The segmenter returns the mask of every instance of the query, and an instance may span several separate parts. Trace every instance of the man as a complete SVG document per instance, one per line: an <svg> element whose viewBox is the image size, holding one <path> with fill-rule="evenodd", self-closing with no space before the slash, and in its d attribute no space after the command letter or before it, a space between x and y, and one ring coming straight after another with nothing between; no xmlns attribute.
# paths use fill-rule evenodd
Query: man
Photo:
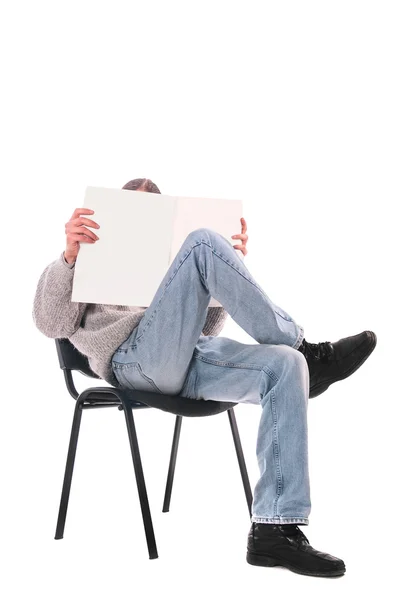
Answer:
<svg viewBox="0 0 398 600"><path fill-rule="evenodd" d="M266 566L282 565L297 573L318 576L338 576L345 572L344 562L336 557L315 550L297 525L307 525L311 507L308 470L307 417L308 398L318 396L332 384L349 376L359 368L375 348L377 336L369 330L335 342L307 343L303 330L286 312L271 301L233 250L240 249L245 257L248 238L246 222L241 218L242 232L231 237L243 242L232 247L229 241L214 231L204 228L194 230L189 234L175 257L148 308L77 303L71 301L74 265L81 243L95 243L101 238L88 228L99 230L101 226L87 216L94 213L88 209L76 209L66 227L66 251L41 274L34 301L33 318L40 331L52 338L67 337L79 351L88 356L90 368L111 385L191 398L259 404L262 408L258 434L257 453L260 476L253 493L252 522L248 538L247 560L251 565ZM244 344L225 337L217 337L229 314L258 344ZM159 188L149 179L135 179L125 184L124 189L160 193ZM211 297L217 299L223 306L207 308Z"/></svg>

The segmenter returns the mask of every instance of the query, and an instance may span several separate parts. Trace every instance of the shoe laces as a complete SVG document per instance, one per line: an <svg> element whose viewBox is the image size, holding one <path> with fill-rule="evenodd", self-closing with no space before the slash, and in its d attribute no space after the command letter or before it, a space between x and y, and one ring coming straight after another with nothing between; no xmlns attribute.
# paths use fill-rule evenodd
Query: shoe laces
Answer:
<svg viewBox="0 0 398 600"><path fill-rule="evenodd" d="M284 534L285 535L290 538L291 537L297 538L300 539L304 539L309 545L309 540L298 526L299 525L291 524L287 524L289 525L284 525L280 526L280 528Z"/></svg>
<svg viewBox="0 0 398 600"><path fill-rule="evenodd" d="M302 344L302 352L306 358L313 358L322 362L328 362L329 358L333 355L333 350L331 346L331 342L327 341L316 344L314 343L310 343L303 339Z"/></svg>

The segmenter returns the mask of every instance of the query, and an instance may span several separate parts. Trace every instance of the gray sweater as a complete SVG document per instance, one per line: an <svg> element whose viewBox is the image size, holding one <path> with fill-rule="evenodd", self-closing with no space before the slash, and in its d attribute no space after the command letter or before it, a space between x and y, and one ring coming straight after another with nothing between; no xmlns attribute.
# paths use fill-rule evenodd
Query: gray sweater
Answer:
<svg viewBox="0 0 398 600"><path fill-rule="evenodd" d="M111 359L117 348L126 340L145 314L145 307L72 302L71 298L75 263L71 264L67 263L62 252L61 256L46 267L39 279L34 299L32 316L35 324L40 331L49 338L69 338L72 344L83 354L87 356L91 369L103 379L115 387L120 387L112 371ZM209 307L202 335L218 335L222 329L228 314L223 307Z"/></svg>

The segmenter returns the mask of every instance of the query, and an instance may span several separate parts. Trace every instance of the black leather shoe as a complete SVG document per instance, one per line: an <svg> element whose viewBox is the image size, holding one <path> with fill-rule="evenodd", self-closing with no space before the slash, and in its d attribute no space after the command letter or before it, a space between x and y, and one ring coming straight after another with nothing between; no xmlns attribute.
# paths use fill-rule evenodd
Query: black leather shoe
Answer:
<svg viewBox="0 0 398 600"><path fill-rule="evenodd" d="M307 360L310 377L310 398L317 396L324 392L334 382L345 379L352 374L362 365L372 352L376 346L377 340L375 333L371 331L365 331L359 334L341 339L335 343L327 342L322 342L318 344L308 343L304 338L301 345L297 350L303 353Z"/></svg>
<svg viewBox="0 0 398 600"><path fill-rule="evenodd" d="M248 536L247 553L247 562L252 565L269 567L276 566L283 566L298 574L325 577L336 577L344 574L346 569L343 561L329 554L318 551L313 548L306 537L297 525L277 525L252 522L251 528Z"/></svg>

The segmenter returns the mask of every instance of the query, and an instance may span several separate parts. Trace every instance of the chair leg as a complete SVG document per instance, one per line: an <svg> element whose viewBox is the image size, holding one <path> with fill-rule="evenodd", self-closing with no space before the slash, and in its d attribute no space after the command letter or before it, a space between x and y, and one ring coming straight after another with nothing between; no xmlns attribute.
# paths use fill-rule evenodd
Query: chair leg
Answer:
<svg viewBox="0 0 398 600"><path fill-rule="evenodd" d="M69 498L72 478L75 459L80 426L83 408L82 408L83 400L77 400L76 403L72 425L68 452L65 471L62 491L58 515L56 530L55 539L62 539L63 537Z"/></svg>
<svg viewBox="0 0 398 600"><path fill-rule="evenodd" d="M128 404L122 401L126 422L131 450L139 496L143 520L149 555L150 559L158 558L158 554L156 544L151 516L142 466L137 438L132 409Z"/></svg>
<svg viewBox="0 0 398 600"><path fill-rule="evenodd" d="M164 500L162 512L169 512L171 494L174 476L177 453L180 435L182 420L182 416L177 414L176 419L174 432L169 466Z"/></svg>
<svg viewBox="0 0 398 600"><path fill-rule="evenodd" d="M245 461L243 453L239 434L237 426L235 417L234 408L232 407L227 411L231 428L233 438L237 455L240 470L244 488L245 494L250 516L250 519L252 516L252 508L253 498L250 484L249 480Z"/></svg>

